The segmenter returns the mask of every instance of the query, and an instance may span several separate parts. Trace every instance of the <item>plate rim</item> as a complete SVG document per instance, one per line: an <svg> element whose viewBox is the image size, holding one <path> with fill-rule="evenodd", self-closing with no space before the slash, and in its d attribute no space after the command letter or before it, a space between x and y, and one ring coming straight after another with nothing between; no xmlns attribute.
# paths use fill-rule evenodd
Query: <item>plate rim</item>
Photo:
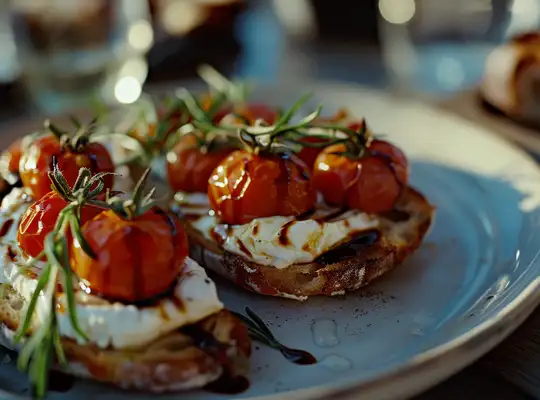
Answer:
<svg viewBox="0 0 540 400"><path fill-rule="evenodd" d="M407 398L420 393L434 386L475 361L495 347L523 323L527 318L540 304L540 276L534 279L513 299L497 312L472 329L437 346L419 353L407 362L381 373L362 379L352 377L336 380L330 384L325 384L274 394L248 397L243 400L300 400L340 398L353 400L362 394L362 398L385 399L393 399L399 396L394 391L396 387L395 381L399 381L400 390L399 398ZM522 158L540 173L540 166L529 152L514 141L497 133L491 128L446 109L439 104L433 105L413 95L405 97L401 95L356 84L329 80L315 81L307 78L293 81L282 80L273 84L261 83L257 85L260 90L286 88L288 93L292 91L300 93L302 88L310 87L314 93L335 92L340 91L361 93L362 96L374 96L387 101L408 102L425 110L433 111L457 123L474 127L477 134L498 142L509 150L520 154ZM193 80L185 80L150 86L146 89L146 93L157 94L183 87L195 88L202 87L200 82ZM453 359L451 365L440 368L429 382L416 382L416 385L407 385L407 379L414 377L420 381L434 362L443 359ZM12 118L0 123L1 128L10 126L21 127L44 118L40 113ZM482 335L487 339L473 350L466 346ZM0 388L0 394L22 399L28 398ZM20 135L7 134L3 137L7 141ZM68 110L52 118L62 118L69 114ZM531 264L539 264L540 260L535 258ZM85 112L84 108L73 112ZM178 397L185 394L178 392ZM17 128L11 128L17 133Z"/></svg>

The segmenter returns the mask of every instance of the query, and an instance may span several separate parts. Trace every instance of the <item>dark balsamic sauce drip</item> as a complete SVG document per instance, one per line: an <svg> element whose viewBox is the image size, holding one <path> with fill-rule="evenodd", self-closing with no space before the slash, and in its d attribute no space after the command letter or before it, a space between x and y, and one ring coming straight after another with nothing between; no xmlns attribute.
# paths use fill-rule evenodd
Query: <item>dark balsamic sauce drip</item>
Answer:
<svg viewBox="0 0 540 400"><path fill-rule="evenodd" d="M50 391L61 392L66 392L70 390L73 386L75 382L75 378L73 376L57 371L50 371L49 376L48 388Z"/></svg>
<svg viewBox="0 0 540 400"><path fill-rule="evenodd" d="M278 237L279 243L285 246L286 246L290 244L290 240L288 236L288 232L291 226L294 224L295 220L291 220L282 226L279 232Z"/></svg>
<svg viewBox="0 0 540 400"><path fill-rule="evenodd" d="M243 376L234 376L228 372L224 372L216 381L210 383L204 387L204 390L215 393L222 394L227 394L231 395L243 393L249 388L250 384L249 380Z"/></svg>
<svg viewBox="0 0 540 400"><path fill-rule="evenodd" d="M286 164L289 161L295 163L293 164L297 164L299 160L297 156L286 153L280 153L279 155L281 159L285 161ZM298 170L300 174L300 176L304 181L310 180L310 176L307 168L300 168L300 166L298 166ZM290 171L288 167L288 175L290 175Z"/></svg>
<svg viewBox="0 0 540 400"><path fill-rule="evenodd" d="M296 218L298 221L310 219L311 216L315 214L316 210L316 208L313 208L303 213L298 215Z"/></svg>
<svg viewBox="0 0 540 400"><path fill-rule="evenodd" d="M340 209L333 212L322 217L317 219L317 222L321 223L324 222L329 221L336 218L340 216L348 210L345 208L340 208Z"/></svg>
<svg viewBox="0 0 540 400"><path fill-rule="evenodd" d="M227 351L229 347L227 344L221 342L215 338L213 334L203 329L197 325L189 325L181 328L181 332L185 334L191 338L196 346L203 351L217 360L220 364L229 369L229 359L227 355Z"/></svg>
<svg viewBox="0 0 540 400"><path fill-rule="evenodd" d="M310 353L306 351L298 349L292 349L287 347L283 347L285 348L280 349L281 354L289 361L295 364L302 365L312 365L317 363L317 359Z"/></svg>
<svg viewBox="0 0 540 400"><path fill-rule="evenodd" d="M378 230L374 229L360 232L355 234L351 232L351 240L321 255L315 259L315 263L325 264L331 264L353 258L360 252L371 245L373 245L379 238L380 234Z"/></svg>
<svg viewBox="0 0 540 400"><path fill-rule="evenodd" d="M17 257L17 256L13 249L11 245L8 245L7 250L7 255L10 260L10 261L15 262Z"/></svg>
<svg viewBox="0 0 540 400"><path fill-rule="evenodd" d="M249 388L249 383L248 379L242 376L236 376L232 374L232 370L227 352L229 346L216 339L213 334L203 329L197 325L188 325L179 330L191 338L197 347L215 359L222 365L224 371L220 377L215 381L207 385L204 389L212 392L224 394L236 394L241 393Z"/></svg>
<svg viewBox="0 0 540 400"><path fill-rule="evenodd" d="M210 232L211 236L216 243L220 245L222 245L224 244L224 240L222 236L221 235L217 233L215 229L211 229Z"/></svg>
<svg viewBox="0 0 540 400"><path fill-rule="evenodd" d="M0 238L5 236L8 233L14 222L15 221L11 218L9 219L8 219L1 225L0 230Z"/></svg>
<svg viewBox="0 0 540 400"><path fill-rule="evenodd" d="M236 243L241 251L249 257L253 256L252 255L252 254L242 241L240 239L236 239Z"/></svg>
<svg viewBox="0 0 540 400"><path fill-rule="evenodd" d="M410 219L411 215L409 212L395 209L393 210L378 214L382 217L388 219L394 222L404 222Z"/></svg>
<svg viewBox="0 0 540 400"><path fill-rule="evenodd" d="M52 370L49 372L48 385L48 391L51 391L63 393L67 392L73 388L75 382L75 378L72 376L58 371ZM36 388L32 384L30 390L31 394L31 398L37 398Z"/></svg>
<svg viewBox="0 0 540 400"><path fill-rule="evenodd" d="M257 223L253 226L252 231L252 232L255 237L258 233L259 231L259 224Z"/></svg>

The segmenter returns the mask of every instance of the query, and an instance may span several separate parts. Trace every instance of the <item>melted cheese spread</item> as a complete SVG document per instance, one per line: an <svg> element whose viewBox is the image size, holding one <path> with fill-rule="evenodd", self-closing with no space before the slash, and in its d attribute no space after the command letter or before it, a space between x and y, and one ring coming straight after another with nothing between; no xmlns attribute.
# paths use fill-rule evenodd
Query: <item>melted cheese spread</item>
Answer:
<svg viewBox="0 0 540 400"><path fill-rule="evenodd" d="M379 220L369 215L356 210L341 212L337 209L326 206L320 199L313 214L308 218L299 220L294 217L279 216L255 219L248 224L238 225L230 225L220 224L214 213L210 208L206 194L199 193L191 194L177 193L175 199L184 215L188 218L192 226L199 231L206 239L215 241L226 250L256 263L281 269L297 263L308 263L314 261L319 256L358 235L360 232L376 228Z"/></svg>
<svg viewBox="0 0 540 400"><path fill-rule="evenodd" d="M221 310L223 305L218 298L215 285L207 276L205 270L189 257L183 265L179 266L179 278L171 295L158 301L151 306L139 307L133 305L111 302L78 289L76 296L78 321L89 340L101 348L112 347L118 349L142 346L150 343L159 337L180 327L197 322ZM35 278L21 272L16 264L24 261L16 240L18 224L22 216L30 204L28 198L21 189L14 189L3 201L0 207L0 226L8 221L9 227L0 239L0 250L3 254L0 260L0 282L8 282L29 302L38 282ZM74 331L70 321L64 294L59 294L57 313L61 335L82 341ZM42 295L37 305L34 324L39 325L49 313L50 305Z"/></svg>

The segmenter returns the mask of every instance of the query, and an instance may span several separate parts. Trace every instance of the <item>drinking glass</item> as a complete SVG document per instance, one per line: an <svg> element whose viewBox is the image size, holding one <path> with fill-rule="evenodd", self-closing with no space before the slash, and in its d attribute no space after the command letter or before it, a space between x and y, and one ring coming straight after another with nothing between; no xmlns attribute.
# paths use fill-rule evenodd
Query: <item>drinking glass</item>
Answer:
<svg viewBox="0 0 540 400"><path fill-rule="evenodd" d="M85 106L94 101L129 103L136 101L140 95L148 70L144 55L153 42L153 32L151 27L147 0L11 0L11 18L20 67L21 79L34 104L43 112L57 112L67 108Z"/></svg>
<svg viewBox="0 0 540 400"><path fill-rule="evenodd" d="M540 24L540 0L378 0L380 18L379 25L383 54L393 88L399 92L432 95L442 95L462 90L478 83L482 77L486 58L496 45L521 32L538 28Z"/></svg>

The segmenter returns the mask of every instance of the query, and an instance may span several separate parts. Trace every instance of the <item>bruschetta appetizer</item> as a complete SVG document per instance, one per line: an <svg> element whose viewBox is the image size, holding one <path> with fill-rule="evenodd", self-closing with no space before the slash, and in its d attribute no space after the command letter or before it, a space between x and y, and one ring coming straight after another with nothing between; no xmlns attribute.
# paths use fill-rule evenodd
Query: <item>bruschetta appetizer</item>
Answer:
<svg viewBox="0 0 540 400"><path fill-rule="evenodd" d="M244 147L231 153L218 164L210 175L206 194L202 193L202 182L198 193L177 193L174 202L190 236L191 256L207 268L233 281L241 287L266 295L304 300L313 295L337 295L360 288L399 265L419 247L432 221L434 209L423 195L409 185L409 162L400 148L386 141L376 139L363 121L338 126L337 118L329 126L324 119L318 118L319 110L297 123L290 122L295 110L300 107L297 103L291 111L285 114L273 124L260 122L257 126L240 128L239 135ZM305 147L316 151L306 158Z"/></svg>
<svg viewBox="0 0 540 400"><path fill-rule="evenodd" d="M226 310L217 295L216 287L199 264L188 256L188 241L182 225L176 216L156 205L149 194L143 192L148 170L130 195L112 196L108 190L111 174L105 170L93 175L89 165L80 167L73 181L59 170L59 159L51 164L35 161L36 177L48 176L50 191L41 196L36 195L46 189L43 180L33 184L31 193L22 188L15 188L3 199L0 209L0 249L3 253L0 274L0 344L19 352L18 366L28 372L38 398L46 394L49 369L60 369L67 373L108 383L124 388L153 392L178 391L202 387L223 377L230 381L243 379L248 370L251 344L247 329L238 318ZM55 153L58 144L48 137L46 150L34 154L36 161ZM74 161L81 159L77 153Z"/></svg>

